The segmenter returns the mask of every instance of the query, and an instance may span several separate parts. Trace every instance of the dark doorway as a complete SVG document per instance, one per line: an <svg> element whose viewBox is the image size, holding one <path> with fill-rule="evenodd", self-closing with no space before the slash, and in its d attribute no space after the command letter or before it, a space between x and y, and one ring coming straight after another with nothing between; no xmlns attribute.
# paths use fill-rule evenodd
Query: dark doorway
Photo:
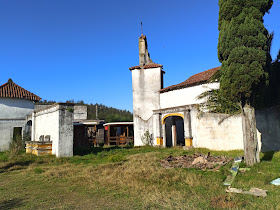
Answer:
<svg viewBox="0 0 280 210"><path fill-rule="evenodd" d="M176 116L170 116L165 119L166 140L166 147L179 146L185 146L184 131L184 122L182 117ZM175 145L173 145L174 143L172 142L175 142Z"/></svg>
<svg viewBox="0 0 280 210"><path fill-rule="evenodd" d="M22 127L14 127L13 130L13 139L15 139L17 137L22 138Z"/></svg>

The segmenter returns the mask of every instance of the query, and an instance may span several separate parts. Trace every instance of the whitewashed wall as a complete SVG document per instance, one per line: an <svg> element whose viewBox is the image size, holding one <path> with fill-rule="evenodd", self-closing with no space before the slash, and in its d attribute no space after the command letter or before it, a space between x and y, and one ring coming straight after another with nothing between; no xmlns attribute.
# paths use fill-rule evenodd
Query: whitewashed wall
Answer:
<svg viewBox="0 0 280 210"><path fill-rule="evenodd" d="M171 91L162 93L160 95L160 108L162 109L186 105L199 104L205 101L201 100L197 100L197 96L206 91L219 88L219 83L211 83L209 84L204 84L186 88Z"/></svg>
<svg viewBox="0 0 280 210"><path fill-rule="evenodd" d="M32 126L33 133L32 134L32 141L39 141L39 137L42 135L50 135L51 140L53 145L52 152L53 154L57 154L56 153L59 137L59 121L58 106L50 106L49 108L41 109L43 110L36 111L33 113Z"/></svg>
<svg viewBox="0 0 280 210"><path fill-rule="evenodd" d="M9 149L9 145L13 136L13 128L16 127L22 127L23 132L25 129L26 123L25 119L27 114L31 114L34 108L34 104L33 101L23 99L11 98L0 98L0 151L5 151Z"/></svg>
<svg viewBox="0 0 280 210"><path fill-rule="evenodd" d="M32 141L39 141L40 135L45 135L43 136L49 135L52 142L52 153L59 157L62 156L73 156L73 113L69 112L64 105L55 104L45 109L36 111L33 112L32 121L33 121L32 128Z"/></svg>
<svg viewBox="0 0 280 210"><path fill-rule="evenodd" d="M25 119L26 115L31 114L34 108L34 102L29 100L13 98L0 98L0 120L3 119Z"/></svg>
<svg viewBox="0 0 280 210"><path fill-rule="evenodd" d="M16 127L22 127L23 130L23 132L26 124L26 121L24 120L0 120L0 151L5 151L9 150L9 145L13 137L13 128Z"/></svg>
<svg viewBox="0 0 280 210"><path fill-rule="evenodd" d="M134 142L135 146L143 145L141 138L147 130L151 133L154 141L156 137L153 131L153 110L159 109L160 99L159 95L159 91L161 88L161 68L151 68L149 69L138 69L132 70L132 78L133 100L134 136Z"/></svg>
<svg viewBox="0 0 280 210"><path fill-rule="evenodd" d="M226 118L228 115L224 114L204 113L198 118L198 111L192 110L191 113L191 117L193 140L193 146L196 147L207 148L213 150L240 150L244 148L243 143L242 120L240 115L237 115ZM219 123L223 118L224 120L219 124Z"/></svg>

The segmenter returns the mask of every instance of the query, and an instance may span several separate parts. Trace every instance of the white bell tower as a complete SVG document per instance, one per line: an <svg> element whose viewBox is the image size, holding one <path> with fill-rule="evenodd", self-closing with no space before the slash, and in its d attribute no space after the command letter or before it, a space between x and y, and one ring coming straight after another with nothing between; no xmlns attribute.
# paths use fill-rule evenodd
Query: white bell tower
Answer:
<svg viewBox="0 0 280 210"><path fill-rule="evenodd" d="M141 138L147 130L151 134L152 140L154 143L157 137L153 132L153 110L160 109L160 94L159 90L163 88L163 76L162 65L153 63L148 52L148 48L146 36L142 34L139 38L139 66L135 66L130 68L132 75L133 102L133 108L134 130L134 142L135 146L139 146L144 145Z"/></svg>

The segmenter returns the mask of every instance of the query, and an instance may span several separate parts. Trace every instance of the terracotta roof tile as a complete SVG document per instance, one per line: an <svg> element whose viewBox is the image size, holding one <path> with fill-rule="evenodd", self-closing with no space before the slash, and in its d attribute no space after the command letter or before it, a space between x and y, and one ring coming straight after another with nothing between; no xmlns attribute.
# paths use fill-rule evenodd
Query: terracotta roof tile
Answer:
<svg viewBox="0 0 280 210"><path fill-rule="evenodd" d="M160 90L161 93L170 91L187 87L192 86L199 84L200 84L207 81L219 70L220 70L220 67L216 67L202 72L194 75L190 77L185 81L176 85L174 85L164 88Z"/></svg>
<svg viewBox="0 0 280 210"><path fill-rule="evenodd" d="M145 69L152 68L163 67L163 65L159 64L147 64L142 67ZM141 69L141 66L132 66L134 67L130 67L129 70L140 69Z"/></svg>
<svg viewBox="0 0 280 210"><path fill-rule="evenodd" d="M10 79L9 78L8 82L0 86L0 97L7 98L17 98L24 99L28 100L37 101L41 100L41 98L34 94L28 91L16 84Z"/></svg>

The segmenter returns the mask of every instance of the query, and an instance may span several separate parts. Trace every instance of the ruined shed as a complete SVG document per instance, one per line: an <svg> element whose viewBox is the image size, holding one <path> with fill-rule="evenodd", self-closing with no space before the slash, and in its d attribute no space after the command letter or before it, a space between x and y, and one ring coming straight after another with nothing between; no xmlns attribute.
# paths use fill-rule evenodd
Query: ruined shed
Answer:
<svg viewBox="0 0 280 210"><path fill-rule="evenodd" d="M133 122L110 122L112 123L108 123L104 124L105 130L105 144L110 146L113 145L119 146L120 145L124 145L133 144L134 142L134 129Z"/></svg>
<svg viewBox="0 0 280 210"><path fill-rule="evenodd" d="M97 146L101 144L104 144L104 129L103 124L106 122L103 120L82 120L84 121L76 122L74 124L74 148L80 147L84 147Z"/></svg>

